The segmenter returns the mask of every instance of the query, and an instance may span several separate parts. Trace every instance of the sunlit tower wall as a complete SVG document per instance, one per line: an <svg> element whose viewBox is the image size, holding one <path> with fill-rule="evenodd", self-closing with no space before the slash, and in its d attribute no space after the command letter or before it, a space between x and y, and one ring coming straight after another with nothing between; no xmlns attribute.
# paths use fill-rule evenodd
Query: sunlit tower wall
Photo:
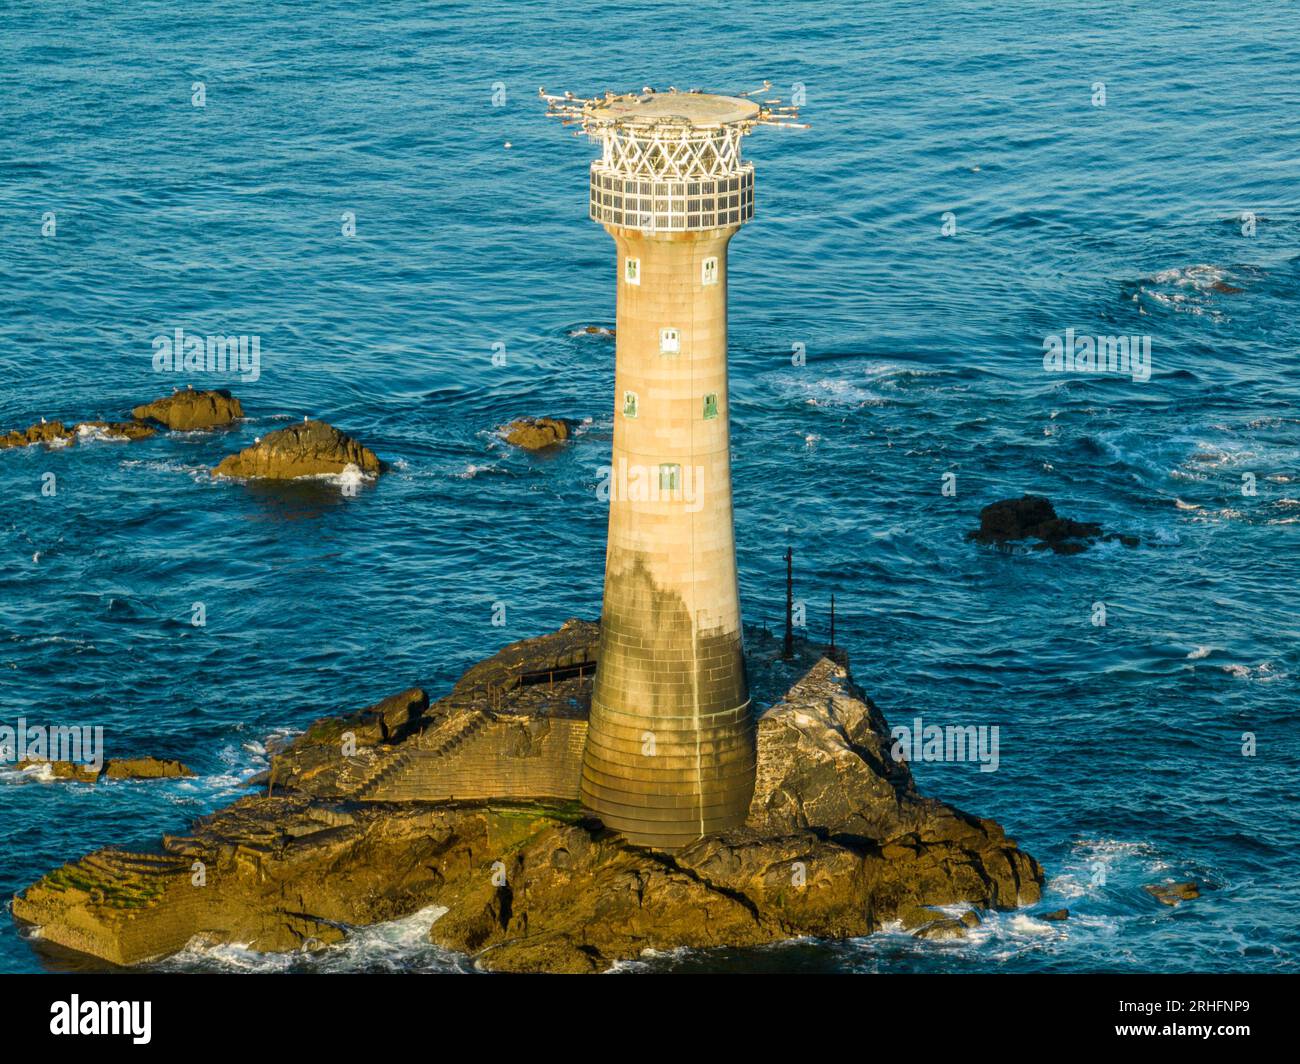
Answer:
<svg viewBox="0 0 1300 1064"><path fill-rule="evenodd" d="M730 466L727 346L727 251L730 240L754 214L754 170L741 156L741 139L759 124L794 125L795 110L773 100L647 89L640 93L588 99L543 94L553 114L599 142L602 154L590 167L590 215L614 238L617 254L617 310L614 420L607 550L600 644L581 779L582 804L634 843L671 850L744 821L755 784L755 731L746 681L735 552Z"/></svg>

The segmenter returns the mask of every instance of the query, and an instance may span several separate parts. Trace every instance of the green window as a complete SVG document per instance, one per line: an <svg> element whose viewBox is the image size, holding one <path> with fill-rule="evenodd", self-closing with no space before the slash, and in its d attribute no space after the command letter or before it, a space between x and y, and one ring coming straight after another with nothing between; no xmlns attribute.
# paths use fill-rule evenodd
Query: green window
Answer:
<svg viewBox="0 0 1300 1064"><path fill-rule="evenodd" d="M717 419L718 415L718 398L716 393L711 393L704 396L704 403L703 416L705 420Z"/></svg>
<svg viewBox="0 0 1300 1064"><path fill-rule="evenodd" d="M637 396L635 392L629 391L625 391L624 398L623 413L625 417L632 418L637 418Z"/></svg>
<svg viewBox="0 0 1300 1064"><path fill-rule="evenodd" d="M669 492L678 490L680 483L680 466L676 464L664 464L659 467L659 486L661 491Z"/></svg>

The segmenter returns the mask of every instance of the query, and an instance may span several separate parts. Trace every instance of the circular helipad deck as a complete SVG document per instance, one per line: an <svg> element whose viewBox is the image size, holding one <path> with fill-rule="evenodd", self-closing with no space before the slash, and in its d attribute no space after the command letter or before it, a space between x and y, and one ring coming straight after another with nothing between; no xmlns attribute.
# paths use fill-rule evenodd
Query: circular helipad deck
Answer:
<svg viewBox="0 0 1300 1064"><path fill-rule="evenodd" d="M596 101L587 106L587 114L595 120L612 122L623 126L654 125L662 123L680 124L702 129L714 128L757 119L761 109L758 104L748 99L700 93L673 92L626 94Z"/></svg>

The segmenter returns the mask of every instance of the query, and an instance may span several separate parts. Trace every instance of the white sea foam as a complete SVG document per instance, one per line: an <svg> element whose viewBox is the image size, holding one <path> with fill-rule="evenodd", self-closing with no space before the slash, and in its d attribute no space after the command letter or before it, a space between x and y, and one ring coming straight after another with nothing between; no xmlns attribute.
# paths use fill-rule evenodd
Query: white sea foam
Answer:
<svg viewBox="0 0 1300 1064"><path fill-rule="evenodd" d="M1288 674L1284 672L1278 672L1270 662L1266 661L1253 666L1237 663L1230 663L1220 666L1224 672L1236 678L1265 683L1287 678Z"/></svg>
<svg viewBox="0 0 1300 1064"><path fill-rule="evenodd" d="M1209 646L1197 646L1185 656L1190 660L1199 660L1209 656L1212 652L1213 648Z"/></svg>
<svg viewBox="0 0 1300 1064"><path fill-rule="evenodd" d="M99 426L88 425L83 423L77 426L77 435L80 441L109 442L122 443L129 442L129 438L125 435L111 432Z"/></svg>
<svg viewBox="0 0 1300 1064"><path fill-rule="evenodd" d="M346 930L347 937L340 943L311 950L285 953L263 953L251 949L248 944L215 944L199 939L193 940L179 953L158 964L162 970L272 973L302 970L321 972L376 971L413 971L464 972L470 970L468 958L440 949L431 943L428 936L433 923L447 911L446 907L431 906L398 920Z"/></svg>

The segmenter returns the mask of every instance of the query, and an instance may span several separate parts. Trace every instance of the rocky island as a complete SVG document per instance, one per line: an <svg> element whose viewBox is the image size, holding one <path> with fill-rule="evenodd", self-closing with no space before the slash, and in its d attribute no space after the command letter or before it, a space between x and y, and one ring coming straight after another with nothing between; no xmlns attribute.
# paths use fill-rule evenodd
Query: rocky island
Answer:
<svg viewBox="0 0 1300 1064"><path fill-rule="evenodd" d="M556 632L510 645L467 671L446 696L431 702L423 690L405 691L359 713L321 719L277 753L253 793L143 854L107 847L53 871L13 898L14 916L39 930L35 938L116 965L136 965L166 957L193 942L241 942L263 952L322 948L345 939L351 928L403 917L434 905L446 911L431 926L435 943L471 956L483 970L596 973L651 948L750 946L803 936L838 938L866 935L896 921L927 939L959 936L979 921L977 910L1010 909L1038 902L1043 879L1041 867L995 824L919 794L907 764L891 759L889 729L880 711L854 683L845 655L799 641L793 661L782 661L780 642L761 630L748 632L747 662L757 717L757 774L748 816L738 829L704 837L674 852L632 845L588 814L577 801L600 626L571 620ZM967 910L955 918L933 907L956 905Z"/></svg>

